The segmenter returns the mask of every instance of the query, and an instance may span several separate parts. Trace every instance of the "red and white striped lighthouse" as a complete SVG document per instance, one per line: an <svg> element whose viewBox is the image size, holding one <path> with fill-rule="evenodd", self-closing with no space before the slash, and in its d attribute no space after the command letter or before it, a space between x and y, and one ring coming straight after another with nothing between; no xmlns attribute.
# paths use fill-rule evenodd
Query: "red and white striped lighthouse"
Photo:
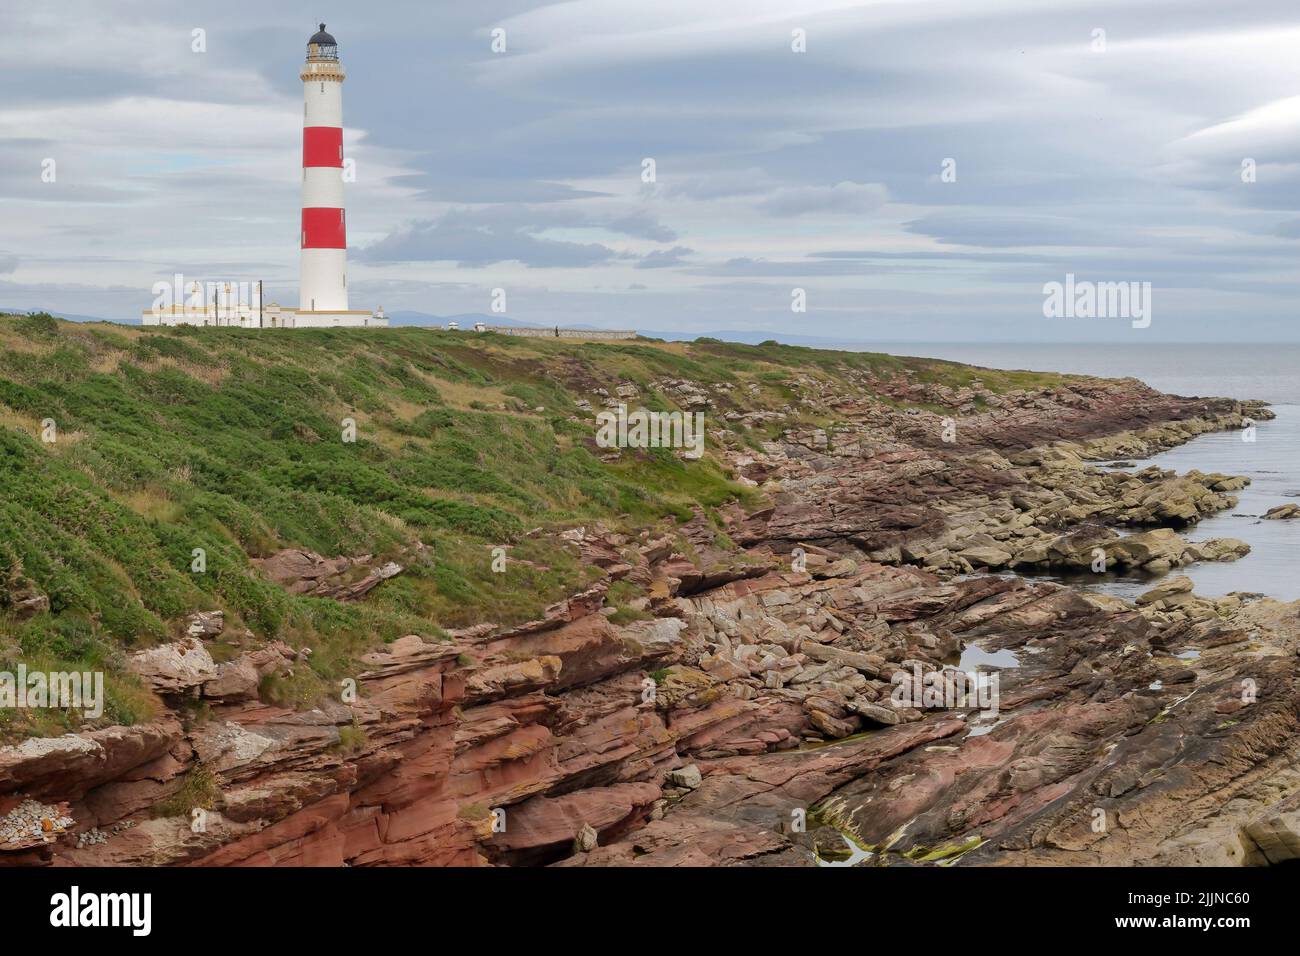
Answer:
<svg viewBox="0 0 1300 956"><path fill-rule="evenodd" d="M321 23L319 31L308 41L306 61L299 76L304 84L303 173L301 235L300 312L346 312L348 308L346 277L346 232L343 196L342 87L345 75L339 60L337 43Z"/></svg>

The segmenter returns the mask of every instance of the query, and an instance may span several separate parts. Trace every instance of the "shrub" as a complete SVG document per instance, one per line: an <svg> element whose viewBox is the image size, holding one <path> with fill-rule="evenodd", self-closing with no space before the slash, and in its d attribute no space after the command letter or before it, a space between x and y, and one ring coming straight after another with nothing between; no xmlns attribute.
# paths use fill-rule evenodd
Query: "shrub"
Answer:
<svg viewBox="0 0 1300 956"><path fill-rule="evenodd" d="M182 779L180 787L174 794L155 805L152 812L153 817L165 817L188 816L195 808L209 810L214 808L221 795L218 780L212 772L201 764L196 764Z"/></svg>
<svg viewBox="0 0 1300 956"><path fill-rule="evenodd" d="M23 335L28 338L51 338L59 335L59 322L47 312L41 311L29 313L15 322L15 328Z"/></svg>

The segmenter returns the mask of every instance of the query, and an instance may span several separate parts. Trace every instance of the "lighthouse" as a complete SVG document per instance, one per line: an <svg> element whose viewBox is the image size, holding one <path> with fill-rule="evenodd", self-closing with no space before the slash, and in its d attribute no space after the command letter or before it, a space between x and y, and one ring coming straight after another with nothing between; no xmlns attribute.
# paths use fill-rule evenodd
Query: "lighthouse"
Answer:
<svg viewBox="0 0 1300 956"><path fill-rule="evenodd" d="M337 42L321 22L320 29L308 42L306 59L300 74L304 87L303 163L299 326L303 324L303 312L348 312L346 276L346 226L343 193L342 86L345 74L339 59Z"/></svg>
<svg viewBox="0 0 1300 956"><path fill-rule="evenodd" d="M141 316L143 325L205 325L253 328L388 327L389 321L382 311L350 310L348 303L343 164L342 85L345 75L340 63L337 42L321 22L319 31L308 40L306 59L299 74L304 86L300 250L300 305L297 310L261 301L261 281L252 283L257 296L231 295L231 286L250 287L250 282L184 282L180 273L171 282L155 283L155 304Z"/></svg>

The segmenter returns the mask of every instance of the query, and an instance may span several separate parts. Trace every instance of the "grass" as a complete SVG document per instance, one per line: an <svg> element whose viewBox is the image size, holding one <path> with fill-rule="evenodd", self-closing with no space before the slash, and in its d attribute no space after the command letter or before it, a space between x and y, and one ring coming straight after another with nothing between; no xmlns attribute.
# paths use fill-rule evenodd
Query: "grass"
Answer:
<svg viewBox="0 0 1300 956"><path fill-rule="evenodd" d="M624 606L615 606L613 613L609 615L609 620L611 624L622 626L628 624L643 620L649 620L654 617L647 612Z"/></svg>
<svg viewBox="0 0 1300 956"><path fill-rule="evenodd" d="M735 483L715 454L687 463L665 449L627 450L610 462L594 444L594 418L574 404L632 383L648 408L675 407L651 382L684 378L716 388L716 413L782 410L801 395L865 395L907 373L913 380L959 384L977 376L992 390L1034 386L1040 376L969 369L950 363L788 347L638 341L602 344L412 329L262 331L75 324L40 315L0 317L0 665L106 671L109 705L102 723L146 720L159 706L123 668L128 652L181 636L186 615L196 610L224 609L229 630L313 648L309 663L262 685L267 701L305 706L355 672L355 659L375 644L413 633L440 640L446 629L483 621L522 622L600 575L552 537L527 533L597 520L627 532L738 501L754 505L754 492ZM370 554L408 567L356 605L290 595L255 571L251 561L286 547L308 548L328 556ZM0 714L0 738L56 733L79 726L77 714ZM33 588L49 597L50 610L20 621L6 603ZM800 406L786 420L829 425L834 415ZM511 546L506 574L492 573L492 548ZM614 594L615 613L633 620L632 595ZM754 441L747 429L728 424L734 442ZM56 424L54 443L41 440L46 418ZM344 419L356 422L356 441L344 441ZM207 557L204 572L192 571L196 548ZM724 422L711 410L710 428Z"/></svg>
<svg viewBox="0 0 1300 956"><path fill-rule="evenodd" d="M189 816L194 809L210 810L214 808L221 795L217 778L209 769L200 764L189 771L184 777L178 790L169 797L155 805L152 810L153 816L162 817Z"/></svg>
<svg viewBox="0 0 1300 956"><path fill-rule="evenodd" d="M347 725L339 728L339 739L333 748L339 752L346 754L353 753L364 749L368 741L368 737L364 729L356 725Z"/></svg>

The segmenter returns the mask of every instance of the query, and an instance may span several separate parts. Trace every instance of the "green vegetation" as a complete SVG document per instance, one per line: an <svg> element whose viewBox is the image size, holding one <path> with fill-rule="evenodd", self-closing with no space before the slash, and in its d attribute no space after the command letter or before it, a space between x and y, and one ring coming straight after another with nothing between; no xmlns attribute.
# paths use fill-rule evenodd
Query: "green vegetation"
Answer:
<svg viewBox="0 0 1300 956"><path fill-rule="evenodd" d="M368 736L363 728L358 725L354 724L338 728L339 739L335 747L337 751L347 754L363 750L368 741Z"/></svg>
<svg viewBox="0 0 1300 956"><path fill-rule="evenodd" d="M606 604L614 609L609 619L614 625L624 625L640 620L649 620L654 616L630 605L634 601L645 596L642 588L624 579L612 583L606 593Z"/></svg>
<svg viewBox="0 0 1300 956"><path fill-rule="evenodd" d="M740 499L754 504L753 492L732 482L719 458L687 463L662 448L612 457L595 445L592 414L575 411L575 401L622 383L635 383L647 407L673 407L650 383L675 378L728 387L722 410L781 409L800 394L790 379L815 377L821 391L862 394L861 376L886 378L911 369L920 381L963 383L977 376L992 390L1043 384L1029 373L984 372L948 363L770 345L635 342L598 344L412 329L263 331L72 324L41 315L0 318L0 669L105 670L109 676L104 724L148 719L158 702L123 670L127 652L181 636L188 612L224 609L228 631L314 648L309 662L288 678L267 678L260 690L267 701L306 706L351 673L359 654L408 633L445 640L443 629L484 621L522 622L599 575L543 531L597 519L630 531ZM257 572L252 562L286 547L397 560L408 569L356 605L291 595ZM0 737L55 733L78 725L77 713L0 713ZM505 574L491 572L491 548L511 546ZM631 593L614 595L615 614L635 619ZM47 595L49 610L21 613L22 597ZM751 443L755 437L718 417L709 420ZM345 419L355 421L356 441L344 441ZM205 555L206 570L193 572L196 548Z"/></svg>
<svg viewBox="0 0 1300 956"><path fill-rule="evenodd" d="M160 817L189 816L194 809L212 810L221 796L219 785L215 774L202 764L198 764L183 777L179 789L169 797L155 805L152 811L153 816Z"/></svg>

